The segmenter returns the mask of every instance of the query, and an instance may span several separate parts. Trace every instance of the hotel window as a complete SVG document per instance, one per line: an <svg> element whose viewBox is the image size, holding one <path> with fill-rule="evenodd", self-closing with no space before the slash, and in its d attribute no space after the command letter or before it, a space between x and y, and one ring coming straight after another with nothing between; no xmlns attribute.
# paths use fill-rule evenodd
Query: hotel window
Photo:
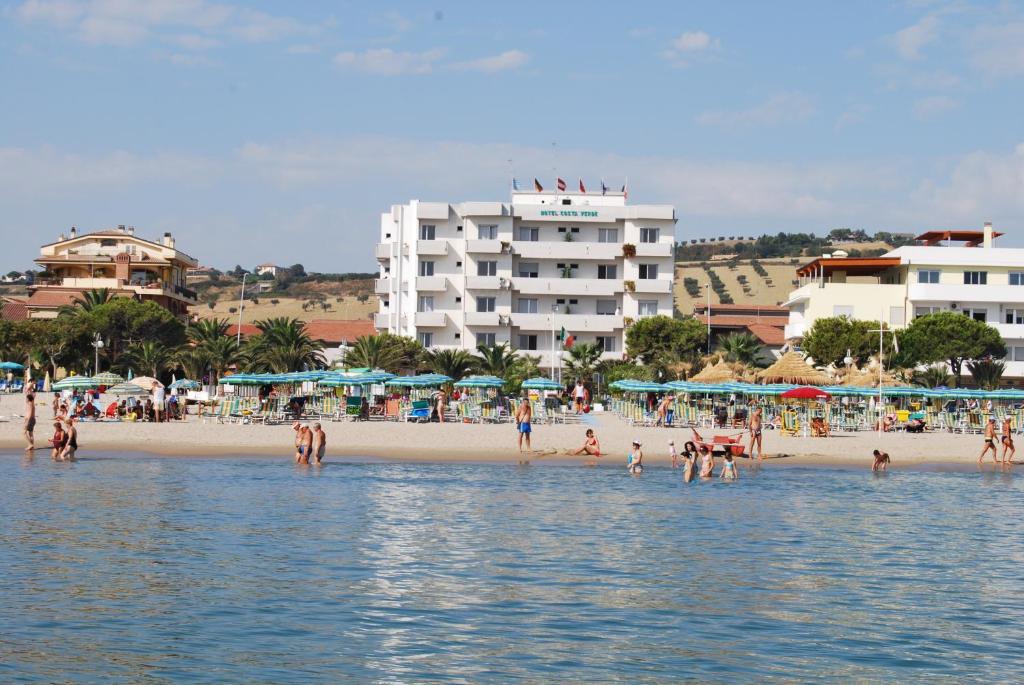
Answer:
<svg viewBox="0 0 1024 685"><path fill-rule="evenodd" d="M432 345L432 332L420 332L417 336L418 342L424 347L429 349Z"/></svg>
<svg viewBox="0 0 1024 685"><path fill-rule="evenodd" d="M964 271L964 284L977 285L983 285L987 284L987 272L983 271Z"/></svg>
<svg viewBox="0 0 1024 685"><path fill-rule="evenodd" d="M435 263L432 261L419 261L419 276L434 276L434 267Z"/></svg>
<svg viewBox="0 0 1024 685"><path fill-rule="evenodd" d="M1024 272L1009 272L1009 285L1015 286L1024 285Z"/></svg>
<svg viewBox="0 0 1024 685"><path fill-rule="evenodd" d="M518 266L518 276L522 278L537 278L539 274L539 263L524 262L520 262Z"/></svg>
<svg viewBox="0 0 1024 685"><path fill-rule="evenodd" d="M978 321L985 322L987 318L987 309L973 308L965 308L960 311L963 314Z"/></svg>
<svg viewBox="0 0 1024 685"><path fill-rule="evenodd" d="M495 297L478 297L476 300L476 312L495 312L496 299Z"/></svg>
<svg viewBox="0 0 1024 685"><path fill-rule="evenodd" d="M436 225L421 225L420 229L420 233L419 240L435 240L436 232Z"/></svg>
<svg viewBox="0 0 1024 685"><path fill-rule="evenodd" d="M481 240L493 240L497 239L498 231L498 225L478 225L478 238Z"/></svg>
<svg viewBox="0 0 1024 685"><path fill-rule="evenodd" d="M642 300L638 302L638 315L642 317L645 316L655 316L658 314L657 307L657 300Z"/></svg>
<svg viewBox="0 0 1024 685"><path fill-rule="evenodd" d="M938 306L916 306L914 312L915 318L928 315L942 311L942 308Z"/></svg>
<svg viewBox="0 0 1024 685"><path fill-rule="evenodd" d="M601 351L608 353L616 351L615 347L616 339L614 336L596 336L596 344Z"/></svg>
<svg viewBox="0 0 1024 685"><path fill-rule="evenodd" d="M497 268L497 261L482 261L477 263L477 276L495 276Z"/></svg>
<svg viewBox="0 0 1024 685"><path fill-rule="evenodd" d="M656 243L659 241L660 233L660 228L640 228L640 243Z"/></svg>
<svg viewBox="0 0 1024 685"><path fill-rule="evenodd" d="M496 333L481 333L476 335L477 346L482 345L486 347L493 347L496 343Z"/></svg>
<svg viewBox="0 0 1024 685"><path fill-rule="evenodd" d="M432 312L434 309L434 300L433 296L419 296L418 300L417 309L418 312Z"/></svg>
<svg viewBox="0 0 1024 685"><path fill-rule="evenodd" d="M598 265L598 279L609 280L613 280L617 279L617 265Z"/></svg>
<svg viewBox="0 0 1024 685"><path fill-rule="evenodd" d="M1012 361L1024 361L1024 347L1018 346L1014 346L1012 349Z"/></svg>
<svg viewBox="0 0 1024 685"><path fill-rule="evenodd" d="M920 269L917 271L918 279L918 283L935 284L939 283L940 273L938 270L930 270Z"/></svg>
<svg viewBox="0 0 1024 685"><path fill-rule="evenodd" d="M556 267L559 273L562 278L572 278L576 276L576 273L579 268L579 264L565 263L557 263Z"/></svg>
<svg viewBox="0 0 1024 685"><path fill-rule="evenodd" d="M518 349L523 350L529 350L533 351L537 350L537 335L526 335L520 334L518 337Z"/></svg>
<svg viewBox="0 0 1024 685"><path fill-rule="evenodd" d="M517 313L528 314L534 314L538 313L538 300L535 298L517 298Z"/></svg>
<svg viewBox="0 0 1024 685"><path fill-rule="evenodd" d="M658 275L658 264L639 264L639 279L644 280L650 280L657 279Z"/></svg>
<svg viewBox="0 0 1024 685"><path fill-rule="evenodd" d="M598 243L618 243L618 229L614 228L598 228Z"/></svg>
<svg viewBox="0 0 1024 685"><path fill-rule="evenodd" d="M1024 309L1008 309L1004 311L1005 317L1005 323L1010 324L1024 324Z"/></svg>
<svg viewBox="0 0 1024 685"><path fill-rule="evenodd" d="M615 315L617 307L615 300L597 300L596 305L596 314L601 315Z"/></svg>
<svg viewBox="0 0 1024 685"><path fill-rule="evenodd" d="M539 228L533 227L519 227L517 236L519 241L535 242L539 241Z"/></svg>

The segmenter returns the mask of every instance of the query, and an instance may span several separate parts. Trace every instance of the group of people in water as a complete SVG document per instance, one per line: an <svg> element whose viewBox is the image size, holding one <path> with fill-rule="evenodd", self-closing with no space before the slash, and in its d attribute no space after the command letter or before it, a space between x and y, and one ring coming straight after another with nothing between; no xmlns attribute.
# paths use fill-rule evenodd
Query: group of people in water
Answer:
<svg viewBox="0 0 1024 685"><path fill-rule="evenodd" d="M327 438L326 434L319 422L315 423L311 426L295 421L292 426L295 433L295 463L302 465L320 465L326 452Z"/></svg>
<svg viewBox="0 0 1024 685"><path fill-rule="evenodd" d="M668 440L668 450L672 468L682 468L684 482L691 482L696 477L706 479L714 477L716 466L715 455L707 445L698 445L693 441L686 441L681 454L677 451L674 440ZM586 429L584 443L578 449L568 452L574 456L591 456L597 458L602 457L601 445L593 429ZM632 442L631 449L627 456L627 471L633 475L642 474L644 467L644 455L641 441L637 439ZM739 476L733 455L728 452L724 455L724 462L718 476L725 480L736 480ZM590 466L597 462L588 462Z"/></svg>
<svg viewBox="0 0 1024 685"><path fill-rule="evenodd" d="M78 446L78 435L73 414L69 414L65 407L62 412L55 403L54 410L54 434L48 441L51 446L51 455L54 461L74 461ZM36 383L26 382L23 391L25 404L24 413L23 434L27 444L25 451L30 454L35 453L35 428L37 423L36 406Z"/></svg>

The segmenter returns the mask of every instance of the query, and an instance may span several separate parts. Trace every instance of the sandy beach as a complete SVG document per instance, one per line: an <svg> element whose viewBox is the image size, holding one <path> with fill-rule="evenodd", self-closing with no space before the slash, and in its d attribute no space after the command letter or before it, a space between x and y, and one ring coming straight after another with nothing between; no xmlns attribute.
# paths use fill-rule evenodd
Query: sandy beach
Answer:
<svg viewBox="0 0 1024 685"><path fill-rule="evenodd" d="M531 454L518 452L515 424L411 424L396 422L323 422L328 436L328 457L372 457L398 461L471 462L493 462L500 463L585 461L589 458L569 456L566 451L581 446L586 428L594 428L607 462L624 462L632 440L641 439L648 464L668 464L668 440L674 440L678 450L691 436L690 428L635 428L612 414L595 414L587 424L535 425ZM223 424L190 416L188 421L167 423L83 422L78 425L82 452L139 452L171 456L256 455L289 457L294 434L289 425L253 425ZM909 434L890 433L879 436L873 432L839 433L830 438L785 437L774 431L765 431L764 445L767 464L870 465L873 448L891 453L894 468L920 464L975 465L983 442L981 436L944 433ZM21 408L18 396L4 396L0 402L0 449L7 451L23 450ZM38 407L37 448L44 448L52 430L50 407ZM721 434L737 434L737 429L716 431Z"/></svg>

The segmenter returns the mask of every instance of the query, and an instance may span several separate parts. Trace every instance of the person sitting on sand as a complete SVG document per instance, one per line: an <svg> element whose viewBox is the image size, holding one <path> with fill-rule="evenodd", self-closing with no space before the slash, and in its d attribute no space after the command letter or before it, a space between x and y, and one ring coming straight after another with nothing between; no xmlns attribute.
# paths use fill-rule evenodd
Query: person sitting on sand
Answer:
<svg viewBox="0 0 1024 685"><path fill-rule="evenodd" d="M643 454L640 440L634 440L632 444L632 451L628 454L627 468L630 473L636 475L643 472Z"/></svg>
<svg viewBox="0 0 1024 685"><path fill-rule="evenodd" d="M312 437L312 452L314 459L314 463L317 465L321 464L326 450L326 434L322 429L321 424L317 422L313 424Z"/></svg>
<svg viewBox="0 0 1024 685"><path fill-rule="evenodd" d="M738 480L738 471L732 454L726 451L723 467L720 476L721 479L730 480Z"/></svg>
<svg viewBox="0 0 1024 685"><path fill-rule="evenodd" d="M989 418L984 431L984 446L978 458L978 463L981 464L987 452L991 449L993 456L994 463L999 463L997 449L995 445L996 430L994 418Z"/></svg>
<svg viewBox="0 0 1024 685"><path fill-rule="evenodd" d="M60 459L61 453L66 445L68 436L65 432L61 421L55 421L53 425L54 429L54 435L49 441L52 447L51 457L56 461Z"/></svg>
<svg viewBox="0 0 1024 685"><path fill-rule="evenodd" d="M597 457L601 457L600 448L600 443L596 437L593 429L587 429L585 435L585 440L583 444L579 449L575 450L572 454L577 456L585 454Z"/></svg>
<svg viewBox="0 0 1024 685"><path fill-rule="evenodd" d="M669 450L669 454L672 468L678 468L678 453L674 444L674 440L668 440Z"/></svg>
<svg viewBox="0 0 1024 685"><path fill-rule="evenodd" d="M1012 460L1015 453L1015 449L1012 437L1012 421L1008 416L1003 419L1002 425L1001 442L1003 447L1002 460L1002 464L1012 464Z"/></svg>
<svg viewBox="0 0 1024 685"><path fill-rule="evenodd" d="M526 447L527 451L531 449L531 437L532 429L531 425L532 415L532 406L527 396L525 396L517 408L515 418L518 434L518 439L519 451L523 452L523 442L525 436Z"/></svg>
<svg viewBox="0 0 1024 685"><path fill-rule="evenodd" d="M699 449L701 460L701 464L699 476L702 478L709 478L713 476L714 466L715 468L714 456L710 449L705 445L701 445Z"/></svg>
<svg viewBox="0 0 1024 685"><path fill-rule="evenodd" d="M888 465L891 461L888 453L882 452L877 449L873 451L874 463L873 461L872 471L886 471Z"/></svg>

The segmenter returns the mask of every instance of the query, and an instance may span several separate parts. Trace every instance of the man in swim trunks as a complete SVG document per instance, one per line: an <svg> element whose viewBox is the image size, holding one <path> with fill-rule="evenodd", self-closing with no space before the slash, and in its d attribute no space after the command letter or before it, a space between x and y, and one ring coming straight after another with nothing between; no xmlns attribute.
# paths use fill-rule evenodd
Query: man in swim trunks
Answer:
<svg viewBox="0 0 1024 685"><path fill-rule="evenodd" d="M891 461L889 455L876 449L873 451L874 463L873 461L872 471L886 471L888 465Z"/></svg>
<svg viewBox="0 0 1024 685"><path fill-rule="evenodd" d="M292 427L295 432L294 446L295 448L295 462L299 464L303 456L303 427L299 421L293 422Z"/></svg>
<svg viewBox="0 0 1024 685"><path fill-rule="evenodd" d="M1003 464L1012 464L1013 457L1015 453L1015 448L1012 437L1012 421L1008 416L1003 419L1001 435L1001 442L1003 446L1002 461Z"/></svg>
<svg viewBox="0 0 1024 685"><path fill-rule="evenodd" d="M312 434L312 453L314 457L314 463L317 465L321 464L326 448L326 435L322 428L320 423L314 423Z"/></svg>
<svg viewBox="0 0 1024 685"><path fill-rule="evenodd" d="M576 384L573 391L573 397L576 414L582 413L585 404L586 396L586 390L582 380L577 380Z"/></svg>
<svg viewBox="0 0 1024 685"><path fill-rule="evenodd" d="M750 443L747 452L751 459L753 458L755 444L757 448L758 461L762 461L762 434L763 422L762 415L763 409L752 400L751 401L752 410L749 417L749 421Z"/></svg>
<svg viewBox="0 0 1024 685"><path fill-rule="evenodd" d="M532 415L532 408L528 396L525 396L517 409L515 419L518 431L518 441L519 451L523 452L523 441L525 437L527 451L531 449L531 437L532 429L531 425Z"/></svg>
<svg viewBox="0 0 1024 685"><path fill-rule="evenodd" d="M994 463L999 463L997 449L995 445L996 429L994 418L989 418L984 431L984 446L978 459L978 463L981 464L987 452L991 449L993 456Z"/></svg>
<svg viewBox="0 0 1024 685"><path fill-rule="evenodd" d="M26 452L30 452L34 450L34 430L36 422L36 414L35 399L34 382L30 380L25 382L25 403L24 426L24 435L27 442Z"/></svg>

